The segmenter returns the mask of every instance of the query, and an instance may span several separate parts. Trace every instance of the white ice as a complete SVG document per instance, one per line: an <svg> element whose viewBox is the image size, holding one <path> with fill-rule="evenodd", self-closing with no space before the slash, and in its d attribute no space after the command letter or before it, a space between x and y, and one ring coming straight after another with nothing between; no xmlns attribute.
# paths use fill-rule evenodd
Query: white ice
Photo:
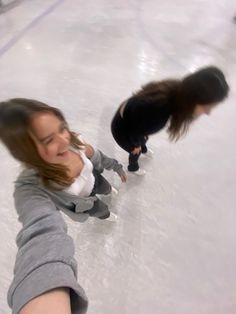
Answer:
<svg viewBox="0 0 236 314"><path fill-rule="evenodd" d="M82 133L87 141L127 165L127 155L115 144L110 131L110 121L119 103L146 82L168 77L180 77L204 65L213 64L220 67L225 73L231 87L230 97L214 111L210 117L202 117L191 129L187 137L175 144L169 142L165 131L151 137L150 146L155 154L153 159L143 158L140 165L148 171L145 177L130 177L127 184L121 184L114 173L106 173L113 184L120 189L119 194L112 202L112 209L118 216L118 222L112 223L91 219L83 224L73 222L66 218L70 233L75 241L79 283L84 287L90 301L88 314L223 314L236 314L236 112L236 25L232 22L236 11L235 0L144 0L121 0L117 1L101 0L29 0L13 2L2 0L0 19L0 100L16 97L34 98L56 106L63 110L72 128ZM13 276L13 269L16 252L15 238L20 228L12 199L13 183L20 167L0 145L0 172L1 176L0 201L0 267L1 273L0 296L0 314L11 313L6 301L6 293Z"/></svg>

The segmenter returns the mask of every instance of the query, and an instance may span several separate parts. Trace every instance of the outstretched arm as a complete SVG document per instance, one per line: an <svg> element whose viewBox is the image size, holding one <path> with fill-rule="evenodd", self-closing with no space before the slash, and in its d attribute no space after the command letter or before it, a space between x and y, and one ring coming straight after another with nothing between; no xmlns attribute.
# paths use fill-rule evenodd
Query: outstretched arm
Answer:
<svg viewBox="0 0 236 314"><path fill-rule="evenodd" d="M14 195L16 209L19 216L19 220L23 226L16 239L18 250L15 264L13 281L8 292L8 302L14 314L21 313L19 314L38 313L29 310L33 308L37 309L47 307L49 302L53 308L56 300L62 302L61 313L78 313L82 314L86 313L87 305L87 298L82 288L77 281L77 264L74 258L74 246L73 241L67 233L67 227L59 211L48 196L36 186L25 184L16 187ZM47 313L45 310L41 313Z"/></svg>
<svg viewBox="0 0 236 314"><path fill-rule="evenodd" d="M19 313L20 314L43 314L41 313L48 314L71 314L70 296L70 292L68 288L58 288L47 292L33 299L26 304Z"/></svg>
<svg viewBox="0 0 236 314"><path fill-rule="evenodd" d="M105 169L115 171L120 177L122 181L122 182L126 182L127 178L125 171L123 170L123 166L115 159L107 156L102 152L100 150L96 150L90 159L94 166L94 168L101 172Z"/></svg>

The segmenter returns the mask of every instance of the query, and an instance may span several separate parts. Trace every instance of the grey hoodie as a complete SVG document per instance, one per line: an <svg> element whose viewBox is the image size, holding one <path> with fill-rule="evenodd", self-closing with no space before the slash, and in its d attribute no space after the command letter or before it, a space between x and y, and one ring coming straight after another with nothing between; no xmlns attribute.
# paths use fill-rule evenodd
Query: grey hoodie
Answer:
<svg viewBox="0 0 236 314"><path fill-rule="evenodd" d="M71 218L76 221L85 221L90 215L83 212L93 208L96 201L98 200L96 196L81 198L62 191L51 191L42 186L36 172L31 169L26 169L19 176L15 184L15 190L14 194L15 204L19 219L23 226L16 239L18 250L14 270L14 278L8 292L8 304L12 308L13 314L17 314L29 301L43 293L55 288L64 287L70 288L71 308L73 314L81 314L86 313L88 304L87 298L83 289L77 282L77 264L74 258L74 245L72 239L67 233L67 227L63 219L59 210L61 210ZM123 175L124 171L121 165L114 159L107 157L100 151L96 151L91 159L94 168L100 172L104 169L116 171L119 175ZM100 215L104 215L103 211Z"/></svg>

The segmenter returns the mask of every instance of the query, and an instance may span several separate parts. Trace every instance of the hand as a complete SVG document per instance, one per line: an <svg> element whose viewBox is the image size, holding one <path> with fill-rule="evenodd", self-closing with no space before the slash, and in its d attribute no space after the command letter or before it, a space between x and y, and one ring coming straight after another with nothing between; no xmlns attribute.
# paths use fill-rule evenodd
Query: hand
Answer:
<svg viewBox="0 0 236 314"><path fill-rule="evenodd" d="M125 174L120 176L121 180L123 183L127 182L127 175Z"/></svg>
<svg viewBox="0 0 236 314"><path fill-rule="evenodd" d="M132 153L130 154L137 155L141 152L141 146L137 147L136 147L130 152Z"/></svg>

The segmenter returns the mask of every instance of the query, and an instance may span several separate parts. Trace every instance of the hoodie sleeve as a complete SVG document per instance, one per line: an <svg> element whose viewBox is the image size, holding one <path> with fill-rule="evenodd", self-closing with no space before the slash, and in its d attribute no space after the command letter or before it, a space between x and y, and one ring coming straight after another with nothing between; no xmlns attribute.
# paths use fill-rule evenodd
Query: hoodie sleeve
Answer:
<svg viewBox="0 0 236 314"><path fill-rule="evenodd" d="M95 150L93 155L90 159L95 169L101 172L105 169L108 170L112 170L118 173L119 176L125 175L125 173L123 169L123 166L115 159L109 157L99 150Z"/></svg>
<svg viewBox="0 0 236 314"><path fill-rule="evenodd" d="M83 289L77 282L77 264L74 258L74 246L73 241L67 233L67 227L60 213L52 202L50 198L46 195L41 190L33 186L23 185L16 188L14 194L15 204L19 219L23 226L17 237L16 241L18 248L14 270L14 277L8 292L8 304L12 309L12 313L16 314L32 299L52 289L63 287L69 287L70 291L72 314L86 314L88 301Z"/></svg>

